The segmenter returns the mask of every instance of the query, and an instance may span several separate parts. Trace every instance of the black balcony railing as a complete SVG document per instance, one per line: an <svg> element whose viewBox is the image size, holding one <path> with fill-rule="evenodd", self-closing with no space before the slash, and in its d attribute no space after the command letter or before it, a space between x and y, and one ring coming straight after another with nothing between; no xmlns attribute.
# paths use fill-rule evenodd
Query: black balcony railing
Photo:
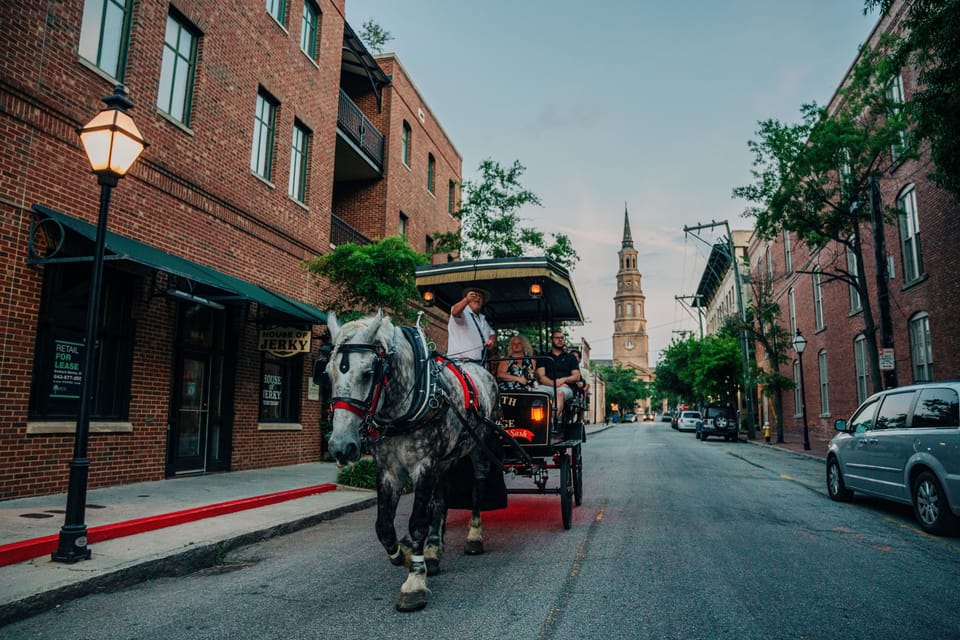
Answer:
<svg viewBox="0 0 960 640"><path fill-rule="evenodd" d="M336 215L331 214L331 222L330 241L332 245L336 246L346 243L351 243L359 245L372 244L371 240Z"/></svg>
<svg viewBox="0 0 960 640"><path fill-rule="evenodd" d="M370 158L379 168L383 169L384 151L384 137L342 89L340 91L338 114L338 125Z"/></svg>

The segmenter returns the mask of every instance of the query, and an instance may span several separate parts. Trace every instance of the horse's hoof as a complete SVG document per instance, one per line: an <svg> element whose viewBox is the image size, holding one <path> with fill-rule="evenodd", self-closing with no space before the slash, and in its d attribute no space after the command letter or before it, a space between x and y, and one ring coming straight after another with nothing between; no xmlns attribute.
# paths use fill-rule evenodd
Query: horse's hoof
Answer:
<svg viewBox="0 0 960 640"><path fill-rule="evenodd" d="M427 593L423 591L417 591L415 592L401 592L398 597L396 604L396 611L401 612L409 612L421 610L427 605Z"/></svg>
<svg viewBox="0 0 960 640"><path fill-rule="evenodd" d="M484 553L484 549L482 541L467 541L465 547L464 551L465 555L481 555Z"/></svg>
<svg viewBox="0 0 960 640"><path fill-rule="evenodd" d="M427 576L434 576L440 574L440 563L439 559L435 558L426 558L425 560Z"/></svg>

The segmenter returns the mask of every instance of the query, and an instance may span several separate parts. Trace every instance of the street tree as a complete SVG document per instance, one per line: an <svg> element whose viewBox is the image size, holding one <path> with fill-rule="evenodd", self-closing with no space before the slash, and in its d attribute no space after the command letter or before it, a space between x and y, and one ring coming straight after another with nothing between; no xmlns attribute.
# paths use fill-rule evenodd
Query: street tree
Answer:
<svg viewBox="0 0 960 640"><path fill-rule="evenodd" d="M605 382L606 388L605 395L608 408L614 404L618 406L621 411L632 412L640 400L649 398L650 394L649 384L639 379L637 370L631 367L626 366L619 362L615 362L613 366L601 365L597 367L599 374Z"/></svg>
<svg viewBox="0 0 960 640"><path fill-rule="evenodd" d="M759 123L758 140L747 143L754 155L752 173L755 183L733 189L733 196L750 202L743 215L754 219L756 235L770 241L784 232L792 233L811 250L812 264L797 271L817 276L823 284L839 280L856 289L862 302L864 329L874 389L881 389L877 339L877 324L868 290L863 245L871 236L870 223L892 221L897 213L894 209L872 211L871 197L877 188L875 182L879 174L890 167L895 153L898 159L916 155L905 141L909 121L901 103L887 90L897 71L887 51L864 48L840 92L839 99L831 111L811 103L801 107L802 122L789 125L773 119Z"/></svg>
<svg viewBox="0 0 960 640"><path fill-rule="evenodd" d="M700 340L691 336L681 340L675 339L662 353L656 367L656 386L662 394L680 401L691 402L698 406L711 403L736 405L737 391L743 378L743 360L738 337L734 330L725 330L718 334L706 336Z"/></svg>
<svg viewBox="0 0 960 640"><path fill-rule="evenodd" d="M580 259L567 236L560 233L551 233L552 241L549 245L543 232L532 227L523 226L520 211L526 205L541 206L541 201L535 193L523 187L520 180L525 168L518 160L506 168L489 158L480 163L478 181L464 181L462 189L462 200L459 209L452 215L462 223L459 232L435 234L434 253L458 253L462 259L496 258L528 255L534 252L543 254L569 269Z"/></svg>
<svg viewBox="0 0 960 640"><path fill-rule="evenodd" d="M923 140L930 142L930 154L936 166L930 178L960 201L960 0L914 0L909 2L904 27L905 37L899 38L894 49L896 63L900 68L912 64L918 71L919 86L908 105L917 126L910 132L918 141ZM878 8L887 14L895 4L894 0L865 0L865 11Z"/></svg>
<svg viewBox="0 0 960 640"><path fill-rule="evenodd" d="M427 256L414 251L403 236L390 236L369 244L342 243L331 252L306 261L302 264L311 274L325 278L335 290L330 306L339 316L350 317L384 308L400 319L410 321L415 320L419 295L416 285L416 267L429 264Z"/></svg>

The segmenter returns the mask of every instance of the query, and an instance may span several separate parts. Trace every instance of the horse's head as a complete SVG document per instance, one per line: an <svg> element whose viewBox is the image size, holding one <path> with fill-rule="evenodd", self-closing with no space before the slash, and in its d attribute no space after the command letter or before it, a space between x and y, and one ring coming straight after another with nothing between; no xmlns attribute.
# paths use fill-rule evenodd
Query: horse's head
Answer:
<svg viewBox="0 0 960 640"><path fill-rule="evenodd" d="M334 313L330 312L327 316L333 347L326 369L332 387L332 432L329 443L331 452L340 463L356 461L360 456L361 433L359 429L371 420L381 394L387 363L388 338L393 332L392 323L379 312L374 316L349 322L340 327Z"/></svg>

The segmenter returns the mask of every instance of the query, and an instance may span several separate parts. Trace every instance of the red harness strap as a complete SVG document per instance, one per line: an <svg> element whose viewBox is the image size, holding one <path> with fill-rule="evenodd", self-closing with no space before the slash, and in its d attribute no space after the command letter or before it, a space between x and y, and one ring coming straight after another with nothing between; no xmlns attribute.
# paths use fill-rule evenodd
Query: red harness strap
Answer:
<svg viewBox="0 0 960 640"><path fill-rule="evenodd" d="M465 404L464 409L470 409L479 410L479 402L477 390L475 383L472 378L452 361L439 354L436 358L440 363L444 365L456 376L462 387L464 395Z"/></svg>

